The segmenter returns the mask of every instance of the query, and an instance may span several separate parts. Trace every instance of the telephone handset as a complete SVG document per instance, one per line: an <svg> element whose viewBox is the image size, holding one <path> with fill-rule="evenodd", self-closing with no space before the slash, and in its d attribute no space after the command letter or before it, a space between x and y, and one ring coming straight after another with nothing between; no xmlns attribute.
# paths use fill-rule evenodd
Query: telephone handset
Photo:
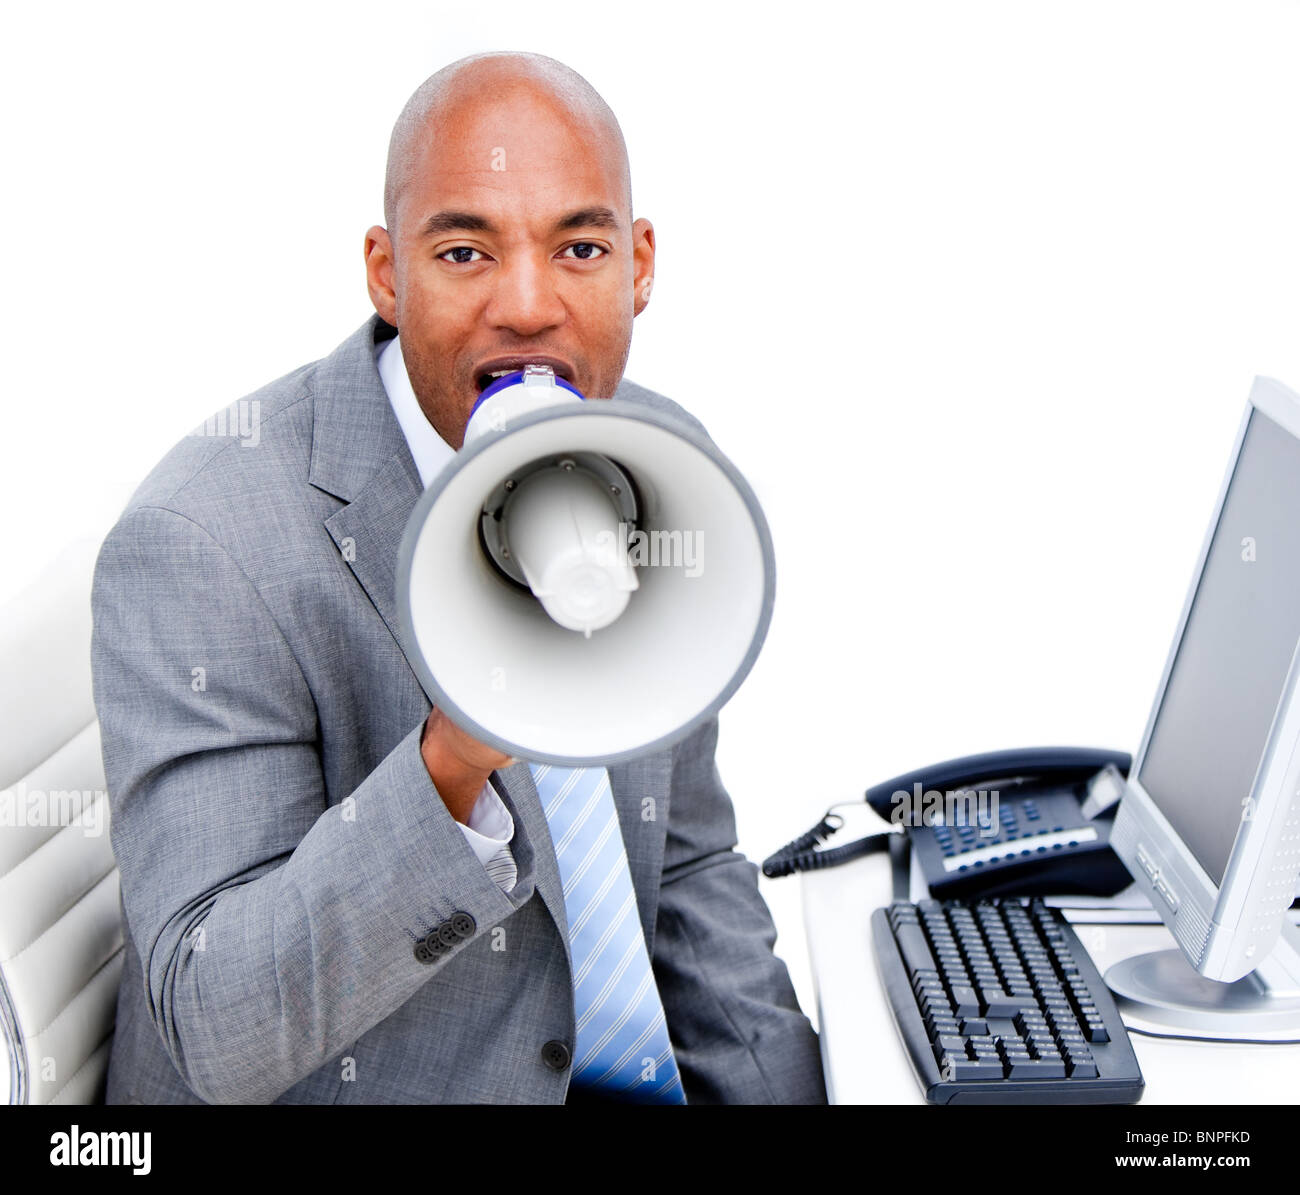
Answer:
<svg viewBox="0 0 1300 1195"><path fill-rule="evenodd" d="M1131 764L1129 753L1089 748L1048 747L1006 750L947 760L873 785L865 794L866 803L885 820L906 829L933 899L1007 895L1081 894L1110 897L1131 883L1131 875L1109 847L1110 825ZM828 850L815 849L844 823L833 807L815 828L764 861L763 870L768 877L833 865L886 847L895 833L882 833Z"/></svg>

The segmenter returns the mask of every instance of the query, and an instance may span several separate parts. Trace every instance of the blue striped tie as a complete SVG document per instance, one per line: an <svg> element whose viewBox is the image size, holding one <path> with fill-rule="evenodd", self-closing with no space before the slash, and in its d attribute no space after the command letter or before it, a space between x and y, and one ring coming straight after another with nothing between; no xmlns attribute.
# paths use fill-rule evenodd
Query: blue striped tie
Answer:
<svg viewBox="0 0 1300 1195"><path fill-rule="evenodd" d="M529 764L552 835L565 899L575 991L576 1039L573 1083L639 1102L685 1103L685 1096L667 1030L663 1007L654 981L607 771L602 767L578 769Z"/></svg>

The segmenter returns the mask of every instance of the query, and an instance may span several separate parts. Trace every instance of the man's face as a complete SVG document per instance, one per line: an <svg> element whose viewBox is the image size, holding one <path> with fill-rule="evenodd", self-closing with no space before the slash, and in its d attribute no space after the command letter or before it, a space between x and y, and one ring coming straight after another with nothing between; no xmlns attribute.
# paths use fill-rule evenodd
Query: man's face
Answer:
<svg viewBox="0 0 1300 1195"><path fill-rule="evenodd" d="M602 130L567 110L543 92L512 89L488 99L461 102L435 118L397 203L394 241L381 228L371 228L366 244L369 291L378 313L399 329L405 363L420 405L440 435L454 448L461 446L466 420L491 375L539 359L590 398L611 397L627 362L633 318L647 303L654 258L653 230L646 220L632 222L618 155Z"/></svg>

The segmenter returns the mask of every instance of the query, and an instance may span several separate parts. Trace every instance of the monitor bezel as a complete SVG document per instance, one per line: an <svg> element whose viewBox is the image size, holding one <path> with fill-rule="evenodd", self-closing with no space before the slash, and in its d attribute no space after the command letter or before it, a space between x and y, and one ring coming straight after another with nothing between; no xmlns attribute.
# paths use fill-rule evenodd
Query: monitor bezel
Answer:
<svg viewBox="0 0 1300 1195"><path fill-rule="evenodd" d="M1272 378L1256 378L1243 413L1167 656L1138 750L1134 754L1123 801L1160 835L1159 850L1176 855L1181 883L1180 900L1193 900L1210 929L1202 958L1193 961L1203 972L1214 968L1210 956L1223 954L1224 941L1216 951L1212 938L1230 936L1251 910L1260 866L1268 864L1265 853L1276 836L1278 817L1285 817L1290 808L1300 732L1300 641L1295 648L1248 796L1252 815L1241 820L1220 883L1208 874L1139 779L1166 691L1242 450L1250 420L1257 411L1300 441L1300 397ZM1172 930L1176 914L1154 894L1151 901ZM1133 858L1121 856L1141 885L1150 887Z"/></svg>

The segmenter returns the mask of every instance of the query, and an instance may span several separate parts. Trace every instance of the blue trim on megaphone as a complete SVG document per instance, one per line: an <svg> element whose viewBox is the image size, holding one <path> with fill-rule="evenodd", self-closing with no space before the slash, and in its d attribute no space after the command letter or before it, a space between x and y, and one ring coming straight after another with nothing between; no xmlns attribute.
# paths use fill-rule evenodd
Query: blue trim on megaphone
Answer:
<svg viewBox="0 0 1300 1195"><path fill-rule="evenodd" d="M493 382L483 390L471 411L469 417L471 419L485 400L509 386L522 384L524 376L523 371L518 371L506 375ZM585 396L575 387L557 375L555 379L557 386L564 388L581 400L586 401Z"/></svg>

